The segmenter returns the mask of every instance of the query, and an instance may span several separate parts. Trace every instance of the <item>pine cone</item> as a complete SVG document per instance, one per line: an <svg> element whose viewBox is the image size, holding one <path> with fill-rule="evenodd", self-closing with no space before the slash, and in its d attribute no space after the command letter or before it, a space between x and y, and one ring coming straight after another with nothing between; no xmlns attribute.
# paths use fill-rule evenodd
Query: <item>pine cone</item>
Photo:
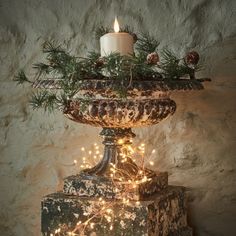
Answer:
<svg viewBox="0 0 236 236"><path fill-rule="evenodd" d="M95 67L98 68L102 66L103 66L104 62L103 58L101 56L100 59L99 57L95 63Z"/></svg>
<svg viewBox="0 0 236 236"><path fill-rule="evenodd" d="M147 55L147 63L153 65L157 64L159 61L159 57L158 53L154 52L153 52Z"/></svg>
<svg viewBox="0 0 236 236"><path fill-rule="evenodd" d="M199 58L199 54L195 51L190 51L192 52L188 52L185 57L185 62L189 65L197 65L200 57Z"/></svg>

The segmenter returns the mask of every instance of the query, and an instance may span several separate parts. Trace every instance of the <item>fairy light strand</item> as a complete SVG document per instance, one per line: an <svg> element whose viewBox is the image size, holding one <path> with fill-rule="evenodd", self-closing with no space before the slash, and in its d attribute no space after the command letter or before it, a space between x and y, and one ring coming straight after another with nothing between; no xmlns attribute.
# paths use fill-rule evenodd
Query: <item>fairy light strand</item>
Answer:
<svg viewBox="0 0 236 236"><path fill-rule="evenodd" d="M125 214L125 206L130 205L130 200L128 194L131 188L135 189L139 184L147 182L151 180L147 175L145 168L146 165L153 166L155 161L149 159L157 152L154 148L148 156L150 158L145 158L146 156L145 143L142 143L135 148L128 144L124 144L124 140L120 139L117 143L122 146L120 155L122 159L121 162L125 163L129 157L136 162L140 163L142 165L138 165L138 174L135 178L131 174L126 171L122 169L117 168L116 164L110 163L110 176L112 181L114 185L114 191L118 193L119 192L123 207L121 207L122 210L120 214ZM117 203L114 201L106 201L102 198L99 198L98 203L100 207L93 209L91 213L89 214L87 219L83 223L81 220L77 222L76 226L71 231L65 232L68 236L84 235L86 228L94 229L96 227L96 223L92 220L100 218L105 219L108 224L108 228L111 232L114 228L113 224L115 215L113 209ZM100 154L100 148L98 144L94 143L92 148L87 151L85 147L81 147L81 152L83 153L82 162L83 163L78 166L82 169L91 167L95 164L102 158L102 154ZM58 236L62 235L62 230L63 229L59 228L54 231L56 232L50 234L50 236ZM124 175L128 177L128 181L121 177L117 178L120 174L120 176ZM136 206L140 206L140 201L135 201ZM75 166L79 163L76 159L73 162ZM123 187L121 192L120 187L121 183ZM129 141L132 143L132 140Z"/></svg>

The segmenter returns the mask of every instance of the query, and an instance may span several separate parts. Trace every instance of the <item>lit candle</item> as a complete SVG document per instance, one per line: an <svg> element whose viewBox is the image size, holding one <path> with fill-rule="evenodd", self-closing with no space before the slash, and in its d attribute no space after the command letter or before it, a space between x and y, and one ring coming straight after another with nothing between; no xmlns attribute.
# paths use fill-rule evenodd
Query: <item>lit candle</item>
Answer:
<svg viewBox="0 0 236 236"><path fill-rule="evenodd" d="M128 33L122 32L118 32L120 31L119 26L119 22L118 24L117 18L115 18L114 27L114 33L108 33L104 35L100 38L100 42L101 56L106 56L113 52L116 52L121 54L122 55L128 55L133 54L133 46L134 42L133 40L133 36Z"/></svg>

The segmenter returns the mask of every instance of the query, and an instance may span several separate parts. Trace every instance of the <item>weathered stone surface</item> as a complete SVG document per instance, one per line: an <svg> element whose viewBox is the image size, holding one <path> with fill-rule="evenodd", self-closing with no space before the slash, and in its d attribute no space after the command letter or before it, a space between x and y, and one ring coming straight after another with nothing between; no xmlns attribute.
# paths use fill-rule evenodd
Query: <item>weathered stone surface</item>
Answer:
<svg viewBox="0 0 236 236"><path fill-rule="evenodd" d="M65 194L78 196L81 197L100 197L120 199L124 198L124 191L125 193L125 197L131 199L135 200L139 200L151 195L154 193L159 192L167 188L168 182L168 172L157 172L151 179L145 183L138 183L134 188L132 184L127 183L113 182L108 178L101 176L92 176L85 174L81 174L67 177L64 181L64 186L63 191Z"/></svg>
<svg viewBox="0 0 236 236"><path fill-rule="evenodd" d="M121 200L119 201L104 199L108 204L112 201L116 203L110 207L114 213L112 219L113 230L110 231L111 224L105 218L97 217L91 222L101 222L94 225L94 228L86 227L85 231L85 235L90 235L93 231L98 236L110 235L119 236L123 235L126 236L155 236L191 236L191 230L187 228L186 209L186 201L184 191L182 187L169 187L167 190L148 198L148 199L137 204L137 201L132 201L127 205L123 205ZM54 233L56 229L61 228L61 235L66 235L66 232L71 232L79 221L85 221L91 214L91 210L100 211L103 205L99 202L97 198L84 198L76 196L68 196L62 193L57 193L45 197L42 203L42 229L43 235L48 236L52 233Z"/></svg>
<svg viewBox="0 0 236 236"><path fill-rule="evenodd" d="M169 171L169 182L188 187L190 198L190 219L196 236L235 236L236 194L235 182L236 176L235 148L236 134L236 79L235 50L236 46L235 33L235 0L220 1L196 0L169 1L153 0L140 1L134 0L98 0L55 0L29 0L1 0L0 6L0 128L0 234L6 236L40 236L40 203L42 196L61 189L65 176L77 174L84 154L80 149L83 145L88 151L93 143L102 141L98 136L99 129L77 124L66 119L59 113L48 115L41 111L33 112L28 104L28 99L31 89L18 87L11 81L19 68L25 68L31 74L31 64L42 60L41 45L46 39L54 39L60 43L64 42L72 52L81 55L94 48L98 48L98 44L93 41L94 29L99 25L112 26L116 14L121 25L129 24L136 31L148 31L160 41L159 50L166 46L182 56L189 50L197 50L200 55L200 62L205 69L200 76L213 78L211 83L205 83L205 90L193 92L171 94L177 104L177 111L171 118L158 125L148 128L135 130L137 142L146 142L146 151L156 148L156 154L152 156L154 163L153 170ZM73 165L74 158L78 161L78 166Z"/></svg>
<svg viewBox="0 0 236 236"><path fill-rule="evenodd" d="M135 127L139 127L157 124L158 123L169 116L174 114L176 108L176 104L172 99L167 98L155 99L133 100L134 99L126 100L122 99L118 100L106 100L100 99L96 100L92 99L86 102L86 105L79 100L71 101L64 111L64 115L68 118L76 122L88 124L93 126L106 127L126 128Z"/></svg>
<svg viewBox="0 0 236 236"><path fill-rule="evenodd" d="M90 176L86 174L80 174L78 175L70 176L66 178L65 177L63 191L65 194L78 196L83 197L99 197L114 198L115 196L115 191L111 180L105 177L101 176Z"/></svg>

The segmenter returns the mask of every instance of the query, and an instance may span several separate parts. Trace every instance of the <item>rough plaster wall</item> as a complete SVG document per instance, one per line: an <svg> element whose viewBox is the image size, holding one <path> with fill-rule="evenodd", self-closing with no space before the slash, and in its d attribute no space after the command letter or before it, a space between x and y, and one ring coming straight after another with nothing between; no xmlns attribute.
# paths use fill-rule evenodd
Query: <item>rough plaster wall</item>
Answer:
<svg viewBox="0 0 236 236"><path fill-rule="evenodd" d="M160 1L128 0L124 1L94 0L0 0L0 127L0 205L0 236L40 236L40 200L42 196L60 189L63 177L76 173L76 168L70 164L81 155L80 146L88 147L94 142L100 142L98 135L99 129L76 124L66 119L59 112L49 116L40 111L34 113L26 102L31 89L18 87L12 81L14 75L20 67L30 71L32 63L43 58L39 47L45 39L54 39L66 43L73 52L83 54L88 50L98 46L93 39L94 30L99 23L111 25L115 14L119 15L121 24L128 23L138 31L147 30L160 39L160 47L167 46L180 54L190 49L197 49L202 54L202 63L206 63L206 70L201 74L212 77L212 82L206 85L206 90L192 93L174 94L178 107L177 111L173 117L154 127L136 129L137 141L145 140L148 150L157 149L155 160L155 169L169 171L171 183L188 187L190 198L189 210L190 222L197 236L236 236L236 158L236 81L235 74L236 70L235 55L236 48L235 15L236 8L234 0L220 1L216 0L180 1Z"/></svg>

